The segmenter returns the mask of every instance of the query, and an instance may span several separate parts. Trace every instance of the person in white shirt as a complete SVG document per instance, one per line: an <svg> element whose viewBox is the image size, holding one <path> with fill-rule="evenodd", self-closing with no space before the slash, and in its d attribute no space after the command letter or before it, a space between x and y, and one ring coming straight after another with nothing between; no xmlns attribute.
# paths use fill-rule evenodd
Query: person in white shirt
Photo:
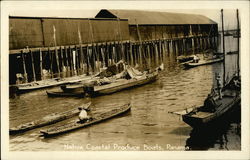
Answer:
<svg viewBox="0 0 250 160"><path fill-rule="evenodd" d="M199 57L195 55L193 57L193 61L194 63L198 63L199 59Z"/></svg>
<svg viewBox="0 0 250 160"><path fill-rule="evenodd" d="M92 117L88 116L87 112L84 108L80 107L78 109L80 110L79 117L79 122L82 123L86 122Z"/></svg>

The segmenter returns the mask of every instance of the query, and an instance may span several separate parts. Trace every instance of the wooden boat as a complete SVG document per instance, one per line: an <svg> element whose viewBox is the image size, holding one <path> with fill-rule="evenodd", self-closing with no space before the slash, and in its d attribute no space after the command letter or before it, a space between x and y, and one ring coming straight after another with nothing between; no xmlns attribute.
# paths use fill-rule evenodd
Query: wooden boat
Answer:
<svg viewBox="0 0 250 160"><path fill-rule="evenodd" d="M100 78L101 77L111 77L116 75L122 72L124 69L123 67L124 63L121 59L120 61L113 65L109 66L100 72L96 74L90 79L83 81L76 82L74 83L70 83L60 86L64 93L65 92L70 93L79 92L83 91L84 86L88 86L95 85Z"/></svg>
<svg viewBox="0 0 250 160"><path fill-rule="evenodd" d="M241 99L240 92L241 91L235 88L237 87L233 87L233 84L227 84L229 85L225 86L223 91L222 92L222 99L217 98L214 102L214 106L210 104L211 105L206 105L206 101L205 100L204 106L199 107L194 109L190 112L186 114L182 115L182 117L183 121L191 126L191 127L196 128L201 128L210 126L214 124L229 114L236 109L239 108ZM215 98L215 96L212 97Z"/></svg>
<svg viewBox="0 0 250 160"><path fill-rule="evenodd" d="M206 60L199 60L199 62L197 63L191 62L185 63L183 64L185 68L191 68L200 66L205 65L206 65L219 62L223 61L224 58L222 57L218 58L217 58Z"/></svg>
<svg viewBox="0 0 250 160"><path fill-rule="evenodd" d="M50 97L84 97L85 96L85 92L84 91L80 92L71 92L73 93L69 92L55 91L46 91L47 95Z"/></svg>
<svg viewBox="0 0 250 160"><path fill-rule="evenodd" d="M72 131L77 129L86 127L103 121L114 117L126 112L130 110L131 106L130 104L126 104L117 108L107 112L94 115L89 121L83 123L79 123L78 120L78 119L73 120L73 121L62 126L58 126L50 128L46 130L42 130L39 132L43 135L41 136L47 137L56 135Z"/></svg>
<svg viewBox="0 0 250 160"><path fill-rule="evenodd" d="M40 81L33 82L22 84L15 85L16 88L18 93L23 93L39 89L51 87L65 84L78 82L82 81L86 81L91 79L93 77L79 76L75 76L77 77L60 78L49 79Z"/></svg>
<svg viewBox="0 0 250 160"><path fill-rule="evenodd" d="M37 120L23 124L19 125L20 126L14 127L9 129L9 133L10 135L20 133L36 128L48 125L53 124L58 122L72 117L77 115L80 112L77 106L73 109L65 112L59 113L55 113L44 117L38 120ZM82 105L83 108L87 109L91 106L91 102Z"/></svg>
<svg viewBox="0 0 250 160"><path fill-rule="evenodd" d="M63 90L63 92L67 93L82 92L83 92L84 88L84 86L86 86L91 85L96 83L96 81L100 78L95 77L94 78L90 80L84 81L73 83L72 83L65 85L60 86L61 90Z"/></svg>
<svg viewBox="0 0 250 160"><path fill-rule="evenodd" d="M155 71L155 72L147 74L145 73L141 76L137 78L125 79L118 79L111 83L110 84L100 85L85 87L85 92L91 96L96 96L109 94L134 87L150 83L156 80L158 75L158 71Z"/></svg>

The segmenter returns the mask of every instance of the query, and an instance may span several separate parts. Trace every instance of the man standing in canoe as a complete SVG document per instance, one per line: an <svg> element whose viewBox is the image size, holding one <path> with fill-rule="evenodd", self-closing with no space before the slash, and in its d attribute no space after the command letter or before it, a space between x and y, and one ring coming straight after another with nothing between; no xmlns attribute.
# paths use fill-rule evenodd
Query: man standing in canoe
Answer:
<svg viewBox="0 0 250 160"><path fill-rule="evenodd" d="M221 94L222 87L222 83L220 75L218 73L217 79L216 77L217 83L217 87L219 98L220 99L222 99L222 92Z"/></svg>
<svg viewBox="0 0 250 160"><path fill-rule="evenodd" d="M92 118L89 116L88 115L86 109L85 109L81 107L77 108L80 110L79 117L79 123L83 123L88 121Z"/></svg>

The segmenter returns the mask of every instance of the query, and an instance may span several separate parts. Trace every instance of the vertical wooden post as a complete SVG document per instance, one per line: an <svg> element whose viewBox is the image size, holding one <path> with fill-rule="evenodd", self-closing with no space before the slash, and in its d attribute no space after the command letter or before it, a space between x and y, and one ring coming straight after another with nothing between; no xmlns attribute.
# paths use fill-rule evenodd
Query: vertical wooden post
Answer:
<svg viewBox="0 0 250 160"><path fill-rule="evenodd" d="M74 76L74 72L73 59L73 54L71 46L69 46L69 53L70 67L71 72Z"/></svg>
<svg viewBox="0 0 250 160"><path fill-rule="evenodd" d="M50 47L48 47L48 54L50 58L50 72L52 79L54 77L53 70L53 55L50 50Z"/></svg>
<svg viewBox="0 0 250 160"><path fill-rule="evenodd" d="M90 49L89 51L89 46L87 44L87 51L86 49L87 54L85 55L87 55L86 60L87 58L87 66L86 71L86 75L89 75L90 68L89 70L90 66L89 53Z"/></svg>
<svg viewBox="0 0 250 160"><path fill-rule="evenodd" d="M60 78L60 69L59 64L58 51L56 45L55 47L55 52L56 60L57 70Z"/></svg>
<svg viewBox="0 0 250 160"><path fill-rule="evenodd" d="M65 63L66 67L66 70L68 73L69 65L68 52L68 50L66 46L65 46L64 50L65 48L65 53L66 65Z"/></svg>
<svg viewBox="0 0 250 160"><path fill-rule="evenodd" d="M102 61L103 65L103 69L104 68L106 67L105 58L104 48L102 46L101 51L101 52L103 63Z"/></svg>
<svg viewBox="0 0 250 160"><path fill-rule="evenodd" d="M43 80L44 79L43 74L43 57L42 52L40 47L39 51L40 55L40 68L41 80Z"/></svg>
<svg viewBox="0 0 250 160"><path fill-rule="evenodd" d="M32 64L32 68L33 78L35 82L36 80L36 76L34 63L34 59L32 50L30 50L31 58Z"/></svg>
<svg viewBox="0 0 250 160"><path fill-rule="evenodd" d="M95 64L96 68L95 66L95 71L97 71L98 73L99 69L99 48L97 43L95 46Z"/></svg>
<svg viewBox="0 0 250 160"><path fill-rule="evenodd" d="M150 46L150 42L147 46L148 57L149 65L149 69L151 66L151 55Z"/></svg>
<svg viewBox="0 0 250 160"><path fill-rule="evenodd" d="M57 46L56 37L56 29L54 25L53 24L53 29L54 35L53 36L54 40L55 54L56 60L57 70L60 77L60 71L59 67L58 54Z"/></svg>
<svg viewBox="0 0 250 160"><path fill-rule="evenodd" d="M84 68L84 57L83 48L81 44L80 45L80 67L82 71L83 74Z"/></svg>
<svg viewBox="0 0 250 160"><path fill-rule="evenodd" d="M156 42L154 46L155 46L155 58L157 66L159 64L158 61L158 57L159 59L158 54L158 47Z"/></svg>
<svg viewBox="0 0 250 160"><path fill-rule="evenodd" d="M105 65L110 66L110 43L107 43L106 48L107 62L107 64Z"/></svg>
<svg viewBox="0 0 250 160"><path fill-rule="evenodd" d="M188 55L186 54L185 43L185 39L183 37L182 41L183 51L183 55Z"/></svg>
<svg viewBox="0 0 250 160"><path fill-rule="evenodd" d="M76 70L76 54L77 56L76 51L77 53L76 49L77 48L73 49L71 53L72 55L72 69L75 76Z"/></svg>
<svg viewBox="0 0 250 160"><path fill-rule="evenodd" d="M116 45L112 46L112 66L116 61L117 63L116 58L116 50L115 46Z"/></svg>
<svg viewBox="0 0 250 160"><path fill-rule="evenodd" d="M79 62L79 54L77 46L75 44L75 71L78 75L79 73L79 66L78 68L79 64L78 66Z"/></svg>
<svg viewBox="0 0 250 160"><path fill-rule="evenodd" d="M129 45L129 50L131 62L132 67L134 64L133 53L132 44L130 40Z"/></svg>
<svg viewBox="0 0 250 160"><path fill-rule="evenodd" d="M26 67L24 54L22 49L21 51L22 61L23 65L24 75L25 83L29 82L28 81Z"/></svg>
<svg viewBox="0 0 250 160"><path fill-rule="evenodd" d="M60 46L60 51L61 59L61 63L62 65L61 66L62 72L65 72L64 57L63 55L64 55L62 46Z"/></svg>

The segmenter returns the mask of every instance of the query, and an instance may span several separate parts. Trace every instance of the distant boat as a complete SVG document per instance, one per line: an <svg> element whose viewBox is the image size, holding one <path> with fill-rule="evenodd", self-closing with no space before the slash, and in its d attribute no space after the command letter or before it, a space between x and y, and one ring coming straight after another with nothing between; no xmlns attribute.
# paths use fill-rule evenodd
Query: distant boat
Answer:
<svg viewBox="0 0 250 160"><path fill-rule="evenodd" d="M38 81L22 84L15 85L16 88L18 93L23 93L39 89L41 89L56 86L69 83L73 83L81 81L86 81L91 79L93 77L89 76L85 76L83 76L85 75L79 76L64 78L57 78L44 80Z"/></svg>
<svg viewBox="0 0 250 160"><path fill-rule="evenodd" d="M187 68L191 68L200 66L205 65L211 64L219 62L222 62L224 58L222 57L218 57L220 58L216 58L204 60L199 60L199 62L195 63L197 62L191 62L183 63L184 67Z"/></svg>
<svg viewBox="0 0 250 160"><path fill-rule="evenodd" d="M105 120L110 119L129 111L131 107L131 105L130 104L126 104L122 106L119 106L116 108L112 110L94 115L93 116L90 120L83 123L79 123L78 120L79 119L76 119L64 125L56 126L45 130L41 130L40 133L43 135L41 136L48 137L53 136L68 132L78 129L86 127L94 124L99 123Z"/></svg>

